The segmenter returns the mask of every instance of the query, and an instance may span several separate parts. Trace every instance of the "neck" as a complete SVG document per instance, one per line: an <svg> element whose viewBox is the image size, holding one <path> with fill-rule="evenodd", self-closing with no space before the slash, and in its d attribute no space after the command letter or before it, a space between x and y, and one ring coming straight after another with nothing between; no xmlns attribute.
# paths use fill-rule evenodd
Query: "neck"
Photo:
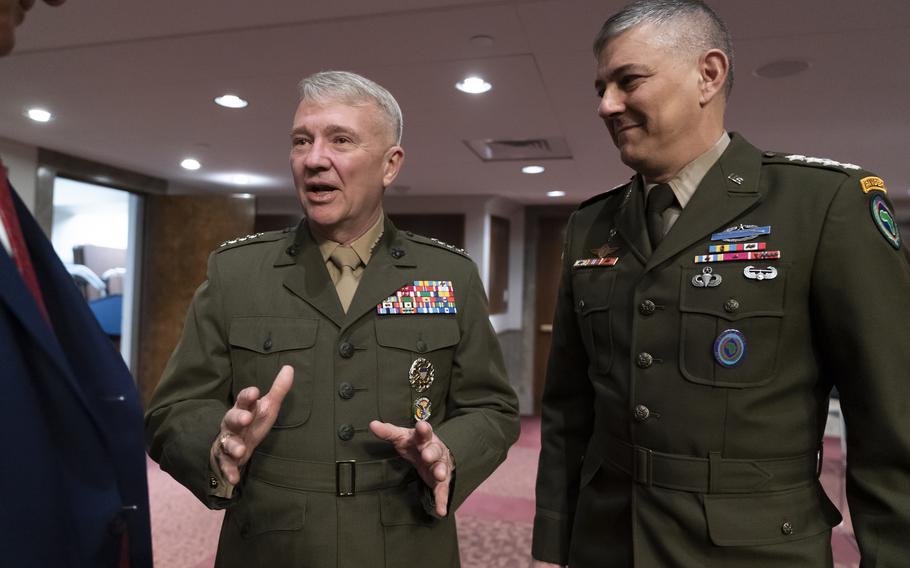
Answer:
<svg viewBox="0 0 910 568"><path fill-rule="evenodd" d="M652 168L644 167L636 168L647 183L664 183L676 177L681 170L716 144L724 130L723 123L687 135L678 145L680 149L672 158L672 160L662 164L654 164Z"/></svg>
<svg viewBox="0 0 910 568"><path fill-rule="evenodd" d="M375 211L368 221L360 225L354 226L346 226L340 223L332 226L323 226L310 222L309 226L315 237L336 242L344 246L348 246L369 231L383 216L383 212L381 208Z"/></svg>

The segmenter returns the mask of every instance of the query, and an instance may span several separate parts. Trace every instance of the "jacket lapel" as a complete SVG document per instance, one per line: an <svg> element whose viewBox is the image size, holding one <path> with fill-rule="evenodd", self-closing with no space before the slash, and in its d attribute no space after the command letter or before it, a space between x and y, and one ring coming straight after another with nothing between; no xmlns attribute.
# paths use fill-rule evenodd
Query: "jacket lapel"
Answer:
<svg viewBox="0 0 910 568"><path fill-rule="evenodd" d="M642 264L646 263L648 258L651 254L651 246L647 232L644 205L644 186L640 175L635 175L631 181L618 211L614 219L614 223L618 232L629 247L630 251L637 257Z"/></svg>
<svg viewBox="0 0 910 568"><path fill-rule="evenodd" d="M337 326L342 328L345 318L337 293L326 268L319 247L312 238L304 220L296 228L294 241L288 240L289 248L294 247L297 254L290 254L286 251L282 251L274 265L279 266L294 264L282 283L286 288L322 314Z"/></svg>
<svg viewBox="0 0 910 568"><path fill-rule="evenodd" d="M375 248L355 293L346 317L346 325L350 325L364 315L375 310L377 305L403 286L414 281L417 275L417 266L413 244L401 236L390 220L386 216L383 236Z"/></svg>
<svg viewBox="0 0 910 568"><path fill-rule="evenodd" d="M9 310L20 322L25 331L29 333L39 347L48 355L50 359L61 371L64 375L69 376L69 366L63 354L51 328L40 313L32 296L19 276L16 266L5 250L0 250L0 301L4 302Z"/></svg>
<svg viewBox="0 0 910 568"><path fill-rule="evenodd" d="M709 234L723 229L735 219L758 204L762 198L758 188L762 153L738 135L734 134L730 144L719 160L707 173L688 204L665 238L647 260L645 270L649 271L675 256Z"/></svg>

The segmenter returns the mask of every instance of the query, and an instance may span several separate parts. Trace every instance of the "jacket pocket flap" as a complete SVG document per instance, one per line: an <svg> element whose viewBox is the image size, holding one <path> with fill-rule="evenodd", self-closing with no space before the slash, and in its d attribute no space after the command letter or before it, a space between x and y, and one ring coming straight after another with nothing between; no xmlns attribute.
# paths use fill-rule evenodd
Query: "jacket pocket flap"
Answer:
<svg viewBox="0 0 910 568"><path fill-rule="evenodd" d="M421 353L453 346L460 341L460 333L457 321L454 317L447 315L407 315L403 316L382 316L376 320L376 331L377 343L385 347L391 347Z"/></svg>
<svg viewBox="0 0 910 568"><path fill-rule="evenodd" d="M422 493L425 489L423 483L418 479L394 488L379 491L380 503L380 512L381 522L384 526L407 525L432 525L436 520L426 512L422 500Z"/></svg>
<svg viewBox="0 0 910 568"><path fill-rule="evenodd" d="M243 487L243 494L237 505L228 510L232 520L236 525L242 537L247 538L274 531L291 531L301 529L304 525L306 509L306 493L281 488L250 478Z"/></svg>
<svg viewBox="0 0 910 568"><path fill-rule="evenodd" d="M311 347L315 344L319 320L314 319L253 316L255 317L237 317L232 320L229 332L229 343L233 346L250 350L262 354L266 354L289 350L303 349Z"/></svg>
<svg viewBox="0 0 910 568"><path fill-rule="evenodd" d="M811 537L830 529L841 521L841 515L826 496L817 482L809 486L778 492L743 495L715 494L705 495L705 508L709 533L713 544L720 546L747 546L776 544Z"/></svg>

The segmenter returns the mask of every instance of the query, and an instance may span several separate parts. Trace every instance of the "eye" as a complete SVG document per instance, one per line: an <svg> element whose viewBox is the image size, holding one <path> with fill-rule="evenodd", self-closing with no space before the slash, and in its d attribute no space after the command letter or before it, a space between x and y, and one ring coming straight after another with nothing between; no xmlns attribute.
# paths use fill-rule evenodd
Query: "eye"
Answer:
<svg viewBox="0 0 910 568"><path fill-rule="evenodd" d="M621 77L618 82L619 87L625 90L629 90L636 87L642 77L641 75L628 74Z"/></svg>
<svg viewBox="0 0 910 568"><path fill-rule="evenodd" d="M352 141L349 137L345 136L337 136L333 141L337 144L342 144L342 145L351 143Z"/></svg>
<svg viewBox="0 0 910 568"><path fill-rule="evenodd" d="M296 136L292 138L292 146L296 147L305 145L310 143L310 140L308 138L300 136Z"/></svg>

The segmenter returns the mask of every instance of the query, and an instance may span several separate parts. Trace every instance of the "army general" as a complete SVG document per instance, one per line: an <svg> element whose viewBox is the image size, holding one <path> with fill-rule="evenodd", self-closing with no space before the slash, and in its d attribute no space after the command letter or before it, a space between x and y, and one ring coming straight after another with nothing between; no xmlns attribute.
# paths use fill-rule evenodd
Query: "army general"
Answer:
<svg viewBox="0 0 910 568"><path fill-rule="evenodd" d="M533 551L537 566L605 567L831 567L831 528L842 520L818 481L829 394L836 385L847 422L847 497L864 566L904 566L910 556L910 413L905 392L910 359L910 272L884 180L852 164L798 154L762 151L724 128L724 111L733 81L733 51L723 22L699 0L643 0L629 5L605 23L594 44L599 111L624 163L637 172L630 182L583 203L569 221L544 398Z"/></svg>
<svg viewBox="0 0 910 568"><path fill-rule="evenodd" d="M401 110L389 91L365 78L348 72L322 72L303 79L292 131L291 167L305 217L295 229L256 235L226 243L210 255L207 281L196 291L179 344L169 362L145 418L151 457L211 508L227 508L217 553L217 566L401 567L424 555L435 566L459 566L454 510L501 462L518 435L517 400L506 379L501 352L488 318L486 297L474 263L452 246L396 229L382 211L382 195L402 167Z"/></svg>

